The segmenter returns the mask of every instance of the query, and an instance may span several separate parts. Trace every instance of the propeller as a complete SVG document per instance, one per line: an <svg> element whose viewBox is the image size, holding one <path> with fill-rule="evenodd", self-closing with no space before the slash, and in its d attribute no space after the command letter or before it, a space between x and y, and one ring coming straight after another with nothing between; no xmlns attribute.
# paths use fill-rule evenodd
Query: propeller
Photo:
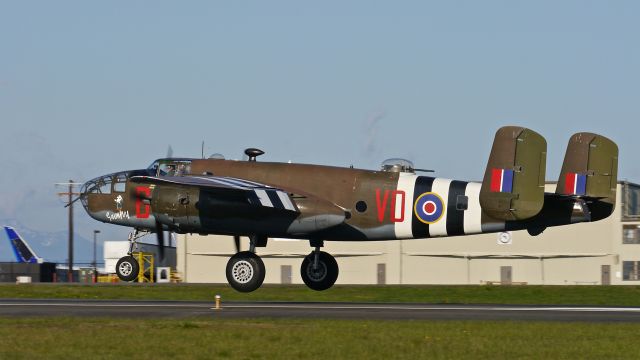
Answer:
<svg viewBox="0 0 640 360"><path fill-rule="evenodd" d="M162 225L159 221L156 220L156 233L158 246L159 250L160 260L164 259L165 248L164 235L164 231Z"/></svg>
<svg viewBox="0 0 640 360"><path fill-rule="evenodd" d="M239 253L240 251L240 236L236 235L234 237L234 241L236 253Z"/></svg>

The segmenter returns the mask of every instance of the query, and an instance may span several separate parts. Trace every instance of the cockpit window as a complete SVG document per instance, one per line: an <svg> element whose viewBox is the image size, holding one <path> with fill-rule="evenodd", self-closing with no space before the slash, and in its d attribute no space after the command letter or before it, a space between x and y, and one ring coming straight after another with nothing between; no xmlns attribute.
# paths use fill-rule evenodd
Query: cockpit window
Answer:
<svg viewBox="0 0 640 360"><path fill-rule="evenodd" d="M113 184L113 191L116 192L125 192L126 185L126 181L127 179L125 174L119 174L116 178Z"/></svg>
<svg viewBox="0 0 640 360"><path fill-rule="evenodd" d="M156 176L182 176L191 174L191 160L167 160L165 161L160 161L158 165L157 172Z"/></svg>
<svg viewBox="0 0 640 360"><path fill-rule="evenodd" d="M157 171L159 166L159 162L160 161L156 160L147 168L147 170L151 170L155 175Z"/></svg>
<svg viewBox="0 0 640 360"><path fill-rule="evenodd" d="M112 175L109 175L91 180L84 184L81 190L82 194L111 194L112 179Z"/></svg>
<svg viewBox="0 0 640 360"><path fill-rule="evenodd" d="M104 194L110 194L111 192L111 177L104 177L99 180L98 187L98 192Z"/></svg>

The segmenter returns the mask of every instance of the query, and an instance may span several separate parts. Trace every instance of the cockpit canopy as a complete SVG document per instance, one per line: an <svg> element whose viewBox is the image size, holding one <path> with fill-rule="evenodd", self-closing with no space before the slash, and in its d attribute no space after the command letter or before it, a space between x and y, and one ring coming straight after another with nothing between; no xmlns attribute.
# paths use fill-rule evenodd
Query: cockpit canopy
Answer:
<svg viewBox="0 0 640 360"><path fill-rule="evenodd" d="M172 158L168 159L159 159L153 162L147 169L151 172L156 176L182 176L191 174L191 159L185 159Z"/></svg>
<svg viewBox="0 0 640 360"><path fill-rule="evenodd" d="M391 158L382 162L381 166L381 170L387 172L402 172L415 173L415 169L414 164L410 161L405 159L399 158Z"/></svg>

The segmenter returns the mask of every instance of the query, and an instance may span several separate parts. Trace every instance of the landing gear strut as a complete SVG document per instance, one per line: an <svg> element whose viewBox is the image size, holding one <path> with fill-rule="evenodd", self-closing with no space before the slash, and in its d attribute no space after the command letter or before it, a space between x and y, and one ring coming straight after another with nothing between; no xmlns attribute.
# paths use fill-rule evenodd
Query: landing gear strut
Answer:
<svg viewBox="0 0 640 360"><path fill-rule="evenodd" d="M140 231L136 229L135 231L129 234L128 240L130 244L129 246L128 255L119 259L116 265L116 273L119 279L123 281L129 282L135 280L138 276L140 270L138 262L132 255L133 252L138 250L137 240L143 236L144 236L150 233L145 231Z"/></svg>
<svg viewBox="0 0 640 360"><path fill-rule="evenodd" d="M266 236L264 239L253 235L250 239L250 251L242 251L237 253L229 259L226 268L226 276L229 284L236 290L242 292L251 292L259 288L263 283L265 276L265 267L261 258L255 254L255 246L266 246Z"/></svg>
<svg viewBox="0 0 640 360"><path fill-rule="evenodd" d="M301 276L305 284L310 288L317 291L320 291L328 289L333 286L337 279L339 272L339 268L335 258L328 253L320 251L321 244L313 244L311 245L316 245L315 250L305 257L301 266Z"/></svg>

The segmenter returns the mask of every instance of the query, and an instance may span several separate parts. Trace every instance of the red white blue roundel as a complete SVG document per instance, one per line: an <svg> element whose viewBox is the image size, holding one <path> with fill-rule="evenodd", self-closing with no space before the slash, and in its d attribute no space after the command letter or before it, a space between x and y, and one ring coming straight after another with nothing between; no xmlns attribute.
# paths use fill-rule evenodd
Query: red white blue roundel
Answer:
<svg viewBox="0 0 640 360"><path fill-rule="evenodd" d="M414 206L414 212L419 220L424 223L429 224L435 223L441 219L444 213L444 203L442 199L438 194L431 192L427 192L420 195L416 200Z"/></svg>

